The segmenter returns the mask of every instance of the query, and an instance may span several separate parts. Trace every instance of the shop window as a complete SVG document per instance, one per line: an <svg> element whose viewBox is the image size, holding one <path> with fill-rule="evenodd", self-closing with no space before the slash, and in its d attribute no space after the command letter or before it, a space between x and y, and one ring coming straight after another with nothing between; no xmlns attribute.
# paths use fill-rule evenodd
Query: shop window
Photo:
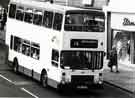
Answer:
<svg viewBox="0 0 135 98"><path fill-rule="evenodd" d="M18 37L14 37L14 50L18 52L21 52L21 39Z"/></svg>
<svg viewBox="0 0 135 98"><path fill-rule="evenodd" d="M52 28L53 15L53 12L45 11L44 14L43 22L43 26L47 27L48 28Z"/></svg>
<svg viewBox="0 0 135 98"><path fill-rule="evenodd" d="M15 18L16 9L16 5L14 4L10 4L9 11L9 17L11 18Z"/></svg>
<svg viewBox="0 0 135 98"><path fill-rule="evenodd" d="M59 56L59 52L56 50L52 50L52 65L58 67Z"/></svg>
<svg viewBox="0 0 135 98"><path fill-rule="evenodd" d="M40 51L40 47L39 44L35 43L32 42L31 45L31 57L35 59L39 60Z"/></svg>
<svg viewBox="0 0 135 98"><path fill-rule="evenodd" d="M24 15L24 8L20 6L18 6L16 13L16 19L19 20L23 21Z"/></svg>
<svg viewBox="0 0 135 98"><path fill-rule="evenodd" d="M53 28L53 29L57 30L61 30L62 21L63 15L58 13L55 13L54 21Z"/></svg>
<svg viewBox="0 0 135 98"><path fill-rule="evenodd" d="M30 56L30 42L26 40L23 40L22 49L22 53L27 56Z"/></svg>
<svg viewBox="0 0 135 98"><path fill-rule="evenodd" d="M32 23L33 21L33 10L31 8L27 8L25 11L25 15L24 20L25 22Z"/></svg>
<svg viewBox="0 0 135 98"><path fill-rule="evenodd" d="M131 44L132 46L131 41L132 43L131 39L132 35L131 37L131 32L121 31L113 30L112 34L113 33L112 47L116 47L117 51L118 58L119 62L122 62L131 63L131 52L130 54L131 50L131 46L130 48Z"/></svg>
<svg viewBox="0 0 135 98"><path fill-rule="evenodd" d="M38 10L36 10L35 9L34 14L33 24L40 25L42 24L42 19L43 15L42 11Z"/></svg>

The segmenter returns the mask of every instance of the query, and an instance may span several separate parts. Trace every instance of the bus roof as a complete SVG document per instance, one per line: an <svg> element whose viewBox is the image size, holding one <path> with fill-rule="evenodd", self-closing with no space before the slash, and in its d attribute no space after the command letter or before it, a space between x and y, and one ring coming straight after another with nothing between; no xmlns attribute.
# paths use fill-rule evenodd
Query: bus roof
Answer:
<svg viewBox="0 0 135 98"><path fill-rule="evenodd" d="M54 3L46 2L42 0L43 1L38 0L40 1L34 0L10 0L10 3L14 3L20 5L18 4L23 5L30 6L34 8L37 7L35 8L47 9L59 11L64 13L65 12L69 10L89 10L90 12L90 10L94 11L98 11L101 12L101 10L93 9L86 9L78 7L69 6L56 4Z"/></svg>

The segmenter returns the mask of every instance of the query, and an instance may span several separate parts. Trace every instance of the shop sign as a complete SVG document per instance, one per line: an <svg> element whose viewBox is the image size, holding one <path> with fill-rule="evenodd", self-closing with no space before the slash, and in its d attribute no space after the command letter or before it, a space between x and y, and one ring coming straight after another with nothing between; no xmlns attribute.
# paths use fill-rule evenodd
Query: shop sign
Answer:
<svg viewBox="0 0 135 98"><path fill-rule="evenodd" d="M135 21L132 21L128 18L124 18L123 21L123 25L126 26L135 26Z"/></svg>
<svg viewBox="0 0 135 98"><path fill-rule="evenodd" d="M130 31L135 31L135 14L131 14L125 13L127 14L123 13L112 13L111 16L111 28L116 29Z"/></svg>

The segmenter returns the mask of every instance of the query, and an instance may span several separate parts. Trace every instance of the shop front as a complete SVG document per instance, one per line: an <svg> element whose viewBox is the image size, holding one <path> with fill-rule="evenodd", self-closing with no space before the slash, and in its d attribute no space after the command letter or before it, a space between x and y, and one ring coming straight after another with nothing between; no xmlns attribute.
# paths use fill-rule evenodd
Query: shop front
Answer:
<svg viewBox="0 0 135 98"><path fill-rule="evenodd" d="M116 12L109 12L109 16L108 21L111 21L109 22L108 23L107 41L107 48L108 46L107 50L108 52L113 48L111 47L116 47L118 56L118 60L121 64L122 63L126 64L130 66L134 66L135 62L135 13Z"/></svg>
<svg viewBox="0 0 135 98"><path fill-rule="evenodd" d="M135 67L135 11L134 0L108 0L110 1L108 5L106 6L104 6L103 10L105 11L107 18L107 29L106 40L107 38L106 45L106 50L108 54L112 48L115 47L116 47L117 50L118 60L119 63L122 63L128 66L132 66Z"/></svg>

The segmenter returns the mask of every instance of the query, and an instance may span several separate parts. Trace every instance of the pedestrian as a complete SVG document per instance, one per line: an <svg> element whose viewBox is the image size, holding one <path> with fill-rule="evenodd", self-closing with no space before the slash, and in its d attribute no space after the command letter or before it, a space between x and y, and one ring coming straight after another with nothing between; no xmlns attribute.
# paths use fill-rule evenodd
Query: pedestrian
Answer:
<svg viewBox="0 0 135 98"><path fill-rule="evenodd" d="M6 26L7 18L7 13L6 9L4 9L3 18L3 23L2 21L3 29L4 31L5 24Z"/></svg>
<svg viewBox="0 0 135 98"><path fill-rule="evenodd" d="M119 72L118 69L117 55L117 52L116 47L113 47L111 51L110 50L109 59L108 67L110 67L110 71L113 72L113 66L115 66L117 74Z"/></svg>
<svg viewBox="0 0 135 98"><path fill-rule="evenodd" d="M6 9L3 9L2 17L1 22L1 30L5 30L4 29L7 19L7 14Z"/></svg>

